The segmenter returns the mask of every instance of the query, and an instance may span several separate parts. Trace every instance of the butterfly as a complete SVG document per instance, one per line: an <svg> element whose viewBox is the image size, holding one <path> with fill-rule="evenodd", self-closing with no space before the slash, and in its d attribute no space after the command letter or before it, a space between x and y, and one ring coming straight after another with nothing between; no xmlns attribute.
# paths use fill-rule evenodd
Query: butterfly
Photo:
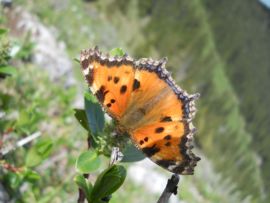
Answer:
<svg viewBox="0 0 270 203"><path fill-rule="evenodd" d="M102 54L96 46L95 48L81 51L80 61L83 73L92 93L96 96L101 105L110 116L117 121L118 128L129 134L129 135L134 144L138 148L155 163L171 172L178 174L189 175L194 173L194 168L200 159L190 150L193 148L192 144L195 128L192 123L192 119L195 115L196 110L194 102L199 96L199 94L190 95L176 85L170 74L165 68L166 58L158 61L150 58L143 58L136 60L127 55L111 57L107 54Z"/></svg>

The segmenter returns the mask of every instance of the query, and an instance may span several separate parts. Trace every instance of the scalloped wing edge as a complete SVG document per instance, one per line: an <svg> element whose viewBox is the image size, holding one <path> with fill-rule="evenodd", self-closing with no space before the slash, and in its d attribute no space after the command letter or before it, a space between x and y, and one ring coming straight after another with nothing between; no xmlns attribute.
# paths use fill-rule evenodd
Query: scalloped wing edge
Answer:
<svg viewBox="0 0 270 203"><path fill-rule="evenodd" d="M178 98L183 104L183 109L184 115L183 122L185 122L185 134L183 135L179 144L180 153L186 158L181 164L170 164L163 168L167 168L170 172L186 175L191 175L194 173L194 169L200 159L192 152L193 144L193 139L196 129L193 125L192 122L197 110L195 106L195 102L201 95L197 93L190 95L176 84L171 76L170 72L167 71L165 67L167 61L166 57L160 60L154 60L151 58L143 58L136 60L126 54L121 57L117 56L113 57L109 56L109 54L103 54L97 47L90 49L82 50L81 53L80 61L83 73L86 81L89 85L90 89L93 82L92 72L93 66L89 65L94 61L98 62L103 65L110 67L114 66L127 65L132 65L136 69L143 69L155 73L170 86ZM165 163L156 163L162 166Z"/></svg>

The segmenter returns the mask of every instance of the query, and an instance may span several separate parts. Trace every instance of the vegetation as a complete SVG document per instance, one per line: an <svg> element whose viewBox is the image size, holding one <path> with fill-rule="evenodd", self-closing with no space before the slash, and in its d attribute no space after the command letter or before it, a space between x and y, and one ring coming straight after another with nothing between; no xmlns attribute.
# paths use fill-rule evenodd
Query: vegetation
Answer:
<svg viewBox="0 0 270 203"><path fill-rule="evenodd" d="M198 117L200 136L198 137L200 145L207 156L215 160L214 164L217 170L223 172L225 178L231 179L231 181L236 183L238 189L242 191L243 195L243 199L248 196L252 199L256 199L261 196L262 186L262 179L254 151L251 148L251 135L246 131L244 118L239 111L239 104L238 99L225 73L225 62L221 57L216 47L206 13L202 4L198 1L193 1L188 3L180 2L173 4L157 3L152 13L152 20L146 30L148 34L152 32L160 26L166 27L166 29L162 29L156 36L152 34L151 38L157 50L164 50L164 55L167 51L174 59L171 61L177 60L179 47L184 50L184 60L179 62L183 64L189 63L186 73L186 78L193 78L183 82L192 88L192 80L196 79L196 84L193 84L193 90L201 92L202 98L199 103L200 113ZM189 18L181 18L184 12L194 12L193 16ZM172 36L165 34L174 32L178 37L174 38L173 43L168 46L164 46L172 42ZM166 10L172 12L169 18L166 18ZM171 20L178 18L178 25L176 28L176 21ZM193 22L197 22L194 26L190 26ZM182 8L182 10L177 10L177 8ZM197 33L192 35L189 33Z"/></svg>
<svg viewBox="0 0 270 203"><path fill-rule="evenodd" d="M197 104L198 112L195 123L199 133L196 137L197 151L203 159L198 165L193 177L181 177L179 198L187 202L266 202L270 199L268 138L269 126L269 111L267 107L270 97L266 92L270 83L268 79L269 67L269 12L256 1L223 1L218 4L212 0L181 1L177 0L162 1L120 0L82 1L71 0L65 1L25 1L21 0L17 3L34 15L49 28L53 27L57 29L56 39L66 44L66 51L71 59L78 58L80 50L98 45L104 50L121 47L130 54L137 57L147 57L160 58L168 55L168 68L182 87L190 93L201 92L201 97ZM114 128L114 122L105 121L102 111L94 98L86 91L84 98L84 108L73 108L77 93L82 91L82 85L64 87L64 75L57 81L52 81L46 72L36 65L32 58L35 46L29 35L14 38L8 28L8 21L3 14L1 18L0 35L0 116L0 146L14 146L14 150L0 158L0 184L4 186L6 193L17 202L76 202L78 197L78 186L83 191L88 202L97 202L106 197L112 202L155 202L159 194L150 194L145 187L136 184L127 176L125 182L126 172L132 163L119 164L108 167L110 155L113 147L118 146L125 155L124 162L132 162L144 158L130 145L125 148L127 139L116 140L111 135ZM22 147L15 147L17 141L39 132L40 137ZM73 59L74 75L79 83L83 83L82 76L77 62ZM114 49L111 54L123 54L119 49ZM158 173L170 175L160 169L155 169ZM107 177L114 173L117 181ZM87 173L91 173L89 180L83 176Z"/></svg>

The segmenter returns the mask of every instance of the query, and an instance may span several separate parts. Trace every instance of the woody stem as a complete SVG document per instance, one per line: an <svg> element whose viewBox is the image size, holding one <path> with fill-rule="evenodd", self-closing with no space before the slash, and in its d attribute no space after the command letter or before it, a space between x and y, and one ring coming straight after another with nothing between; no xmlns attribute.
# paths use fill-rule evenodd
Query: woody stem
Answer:
<svg viewBox="0 0 270 203"><path fill-rule="evenodd" d="M177 186L179 182L180 178L180 176L176 174L173 174L170 179L168 179L166 186L157 203L168 203L169 201L169 199L172 194L176 195L177 193L178 186Z"/></svg>
<svg viewBox="0 0 270 203"><path fill-rule="evenodd" d="M84 202L86 198L84 193L82 189L80 187L79 189L79 196L77 202L78 203L84 203ZM92 148L91 147L91 138L89 134L87 141L88 145L88 149ZM84 178L88 179L89 175L90 174L84 174Z"/></svg>

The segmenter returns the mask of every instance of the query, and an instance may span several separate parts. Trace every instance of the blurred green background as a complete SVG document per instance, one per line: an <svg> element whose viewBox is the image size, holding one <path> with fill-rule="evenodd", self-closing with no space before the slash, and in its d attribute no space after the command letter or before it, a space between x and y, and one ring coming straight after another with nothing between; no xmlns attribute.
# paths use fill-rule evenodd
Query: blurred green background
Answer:
<svg viewBox="0 0 270 203"><path fill-rule="evenodd" d="M37 1L29 0L15 0L11 8L1 8L1 27L9 30L1 40L1 60L6 60L7 46L12 59L7 62L18 70L12 77L0 79L0 132L1 140L9 134L7 142L19 139L23 136L41 130L43 139L51 139L52 151L42 163L31 164L31 156L27 162L22 159L30 153L27 147L18 149L7 158L19 167L25 164L35 169L40 175L39 179L33 183L15 185L17 179L12 179L13 174L0 170L1 181L0 190L9 184L14 184L21 199L25 202L75 202L77 197L77 189L72 179L75 173L74 161L80 152L87 150L86 133L79 125L73 115L73 108L82 106L83 94L86 88L78 63L73 58L79 58L80 50L98 45L102 51L107 52L116 47L120 47L135 58L150 57L157 59L167 56L169 60L167 66L180 86L190 93L200 92L201 96L197 103L198 111L194 123L198 130L196 137L196 153L203 158L195 169L195 176L182 177L178 197L171 202L270 202L270 136L270 112L269 108L270 98L270 9L260 1L254 0L148 0L56 0ZM145 171L167 178L171 175L158 167L148 169L148 164L139 164L133 163L127 166L130 170L123 187L114 194L111 202L155 202L160 193L147 188L147 181L137 181L130 177L138 176ZM8 188L5 192L10 196L12 188ZM12 127L12 133L6 132Z"/></svg>

